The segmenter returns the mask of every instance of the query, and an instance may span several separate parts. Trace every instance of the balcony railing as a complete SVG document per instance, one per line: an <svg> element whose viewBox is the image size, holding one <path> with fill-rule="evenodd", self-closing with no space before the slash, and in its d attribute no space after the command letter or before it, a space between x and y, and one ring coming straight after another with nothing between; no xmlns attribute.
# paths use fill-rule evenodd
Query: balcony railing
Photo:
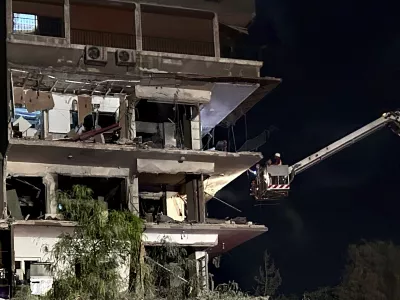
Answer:
<svg viewBox="0 0 400 300"><path fill-rule="evenodd" d="M214 56L214 44L212 43L191 41L185 40L174 39L154 37L143 37L143 50L161 52L183 54L206 56ZM107 47L131 49L136 49L136 36L127 34L103 32L77 29L71 29L71 43L73 44L102 46Z"/></svg>
<svg viewBox="0 0 400 300"><path fill-rule="evenodd" d="M155 37L149 37L143 36L143 50L171 53L184 54L206 56L214 56L214 43L193 41L176 39L165 38Z"/></svg>
<svg viewBox="0 0 400 300"><path fill-rule="evenodd" d="M102 32L86 30L76 29L71 29L71 44L92 45L108 47L128 49L136 49L136 36L134 35L124 34L118 33Z"/></svg>

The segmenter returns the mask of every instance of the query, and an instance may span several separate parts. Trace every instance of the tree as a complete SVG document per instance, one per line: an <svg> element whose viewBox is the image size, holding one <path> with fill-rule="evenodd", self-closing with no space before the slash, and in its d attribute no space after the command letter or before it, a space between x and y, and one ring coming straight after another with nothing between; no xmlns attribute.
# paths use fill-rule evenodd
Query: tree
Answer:
<svg viewBox="0 0 400 300"><path fill-rule="evenodd" d="M266 250L264 253L264 260L263 264L259 269L259 275L255 277L256 284L255 293L258 296L270 296L270 297L274 296L280 285L281 285L282 281L279 270L275 266L274 262Z"/></svg>
<svg viewBox="0 0 400 300"><path fill-rule="evenodd" d="M338 292L339 298L345 300L391 300L400 299L400 248L392 243L382 242L364 242L358 245L350 245L348 252L349 260L344 273L343 279L339 287Z"/></svg>
<svg viewBox="0 0 400 300"><path fill-rule="evenodd" d="M131 274L141 274L140 256L143 227L142 221L130 212L108 211L104 202L98 201L93 199L91 190L82 186L74 186L71 192L59 192L57 199L61 207L61 212L66 219L77 223L72 233L63 233L53 249L48 249L54 261L52 268L55 278L52 292L48 294L50 299L59 300L80 299L84 300L89 299L122 299L121 291L125 289L127 294L132 286L127 286L128 280L121 275L119 270L124 267L131 269Z"/></svg>
<svg viewBox="0 0 400 300"><path fill-rule="evenodd" d="M333 288L327 287L323 287L325 288L319 288L318 290L311 292L305 292L303 296L302 300L334 300L338 299L336 294L336 290Z"/></svg>

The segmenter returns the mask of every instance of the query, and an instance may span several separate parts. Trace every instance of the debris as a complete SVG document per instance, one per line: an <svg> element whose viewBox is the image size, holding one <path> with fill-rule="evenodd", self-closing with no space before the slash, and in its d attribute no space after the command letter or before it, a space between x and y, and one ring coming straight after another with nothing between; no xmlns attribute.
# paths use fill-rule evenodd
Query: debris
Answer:
<svg viewBox="0 0 400 300"><path fill-rule="evenodd" d="M23 88L21 87L14 87L13 92L14 92L13 97L14 106L16 104L20 104L25 105L24 98L25 92Z"/></svg>
<svg viewBox="0 0 400 300"><path fill-rule="evenodd" d="M9 210L12 217L17 220L22 220L24 219L22 213L20 205L18 196L16 190L12 189L14 190L8 190L6 193L7 198L7 202L8 210Z"/></svg>
<svg viewBox="0 0 400 300"><path fill-rule="evenodd" d="M92 103L92 98L88 96L78 96L78 123L81 124L84 122L84 118L89 114L91 115L93 110Z"/></svg>
<svg viewBox="0 0 400 300"><path fill-rule="evenodd" d="M35 91L33 90L28 90L24 96L23 102L24 101L25 102L25 106L28 112L33 112L38 111L49 110L54 108L54 102L52 94L53 93Z"/></svg>
<svg viewBox="0 0 400 300"><path fill-rule="evenodd" d="M12 125L16 127L17 125L18 127L18 131L22 133L23 134L30 128L32 127L31 123L30 123L22 117L20 117L15 121L14 121Z"/></svg>
<svg viewBox="0 0 400 300"><path fill-rule="evenodd" d="M215 150L220 151L228 152L227 151L227 141L225 140L221 141L218 141L215 147Z"/></svg>
<svg viewBox="0 0 400 300"><path fill-rule="evenodd" d="M158 213L156 219L157 223L175 223L178 221L176 221L170 217L161 213Z"/></svg>
<svg viewBox="0 0 400 300"><path fill-rule="evenodd" d="M105 139L103 134L99 134L98 136L97 134L94 138L94 142L97 143L105 144Z"/></svg>
<svg viewBox="0 0 400 300"><path fill-rule="evenodd" d="M83 141L91 138L106 132L111 130L115 131L120 129L120 127L118 123L117 123L110 126L104 128L96 129L89 131L86 132L72 139L72 140L77 141L79 140Z"/></svg>
<svg viewBox="0 0 400 300"><path fill-rule="evenodd" d="M234 222L236 224L247 224L247 218L245 217L238 217L231 219L231 222Z"/></svg>

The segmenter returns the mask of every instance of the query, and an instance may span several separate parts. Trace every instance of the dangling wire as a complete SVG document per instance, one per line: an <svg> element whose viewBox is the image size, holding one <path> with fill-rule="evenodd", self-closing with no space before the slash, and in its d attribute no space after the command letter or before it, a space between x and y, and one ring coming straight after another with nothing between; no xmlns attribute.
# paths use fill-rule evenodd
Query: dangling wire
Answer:
<svg viewBox="0 0 400 300"><path fill-rule="evenodd" d="M244 114L245 126L245 138L246 144L245 149L247 152L247 147L248 135L247 120L247 114Z"/></svg>
<svg viewBox="0 0 400 300"><path fill-rule="evenodd" d="M234 147L234 151L237 152L236 142L235 137L234 128L233 130L233 125L231 126L232 134L233 141Z"/></svg>

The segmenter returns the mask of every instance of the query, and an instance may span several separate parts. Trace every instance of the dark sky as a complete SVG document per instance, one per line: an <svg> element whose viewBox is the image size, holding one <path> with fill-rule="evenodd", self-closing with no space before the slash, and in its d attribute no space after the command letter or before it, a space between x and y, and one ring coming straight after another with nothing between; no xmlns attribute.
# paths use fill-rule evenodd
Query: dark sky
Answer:
<svg viewBox="0 0 400 300"><path fill-rule="evenodd" d="M379 117L383 112L400 108L400 97L398 91L400 84L400 21L397 7L384 1L367 2L330 1L259 0L257 11L257 20L251 30L252 43L268 45L262 75L281 77L284 81L278 88L247 114L248 134L250 138L256 136L271 125L279 128L261 150L266 158L276 152L282 153L284 162L292 164L333 141ZM217 281L236 280L244 290L251 290L264 250L269 250L281 271L283 279L282 293L296 293L338 283L345 263L346 251L349 244L358 242L362 239L399 241L400 209L399 197L396 188L400 180L400 139L389 130L383 130L299 175L293 183L290 198L277 206L254 206L254 201L248 195L248 178L244 175L219 194L221 198L243 210L248 219L264 224L270 228L269 232L233 250L223 257L220 270L214 270ZM236 213L218 202L212 200L208 206L210 216L224 217ZM245 123L242 119L235 127L238 146L244 139ZM221 128L218 135L223 136L225 131Z"/></svg>

